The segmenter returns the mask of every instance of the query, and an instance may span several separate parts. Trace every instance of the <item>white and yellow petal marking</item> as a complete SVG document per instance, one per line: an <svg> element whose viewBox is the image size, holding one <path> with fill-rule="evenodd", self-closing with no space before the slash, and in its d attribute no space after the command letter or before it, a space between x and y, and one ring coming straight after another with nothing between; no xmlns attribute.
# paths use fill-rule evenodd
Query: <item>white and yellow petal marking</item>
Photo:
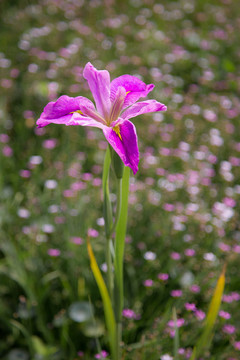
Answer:
<svg viewBox="0 0 240 360"><path fill-rule="evenodd" d="M69 113L71 114L78 113L82 115L83 115L83 112L81 110L77 110Z"/></svg>
<svg viewBox="0 0 240 360"><path fill-rule="evenodd" d="M120 131L120 125L117 125L113 127L113 129L120 139L122 142L122 139Z"/></svg>

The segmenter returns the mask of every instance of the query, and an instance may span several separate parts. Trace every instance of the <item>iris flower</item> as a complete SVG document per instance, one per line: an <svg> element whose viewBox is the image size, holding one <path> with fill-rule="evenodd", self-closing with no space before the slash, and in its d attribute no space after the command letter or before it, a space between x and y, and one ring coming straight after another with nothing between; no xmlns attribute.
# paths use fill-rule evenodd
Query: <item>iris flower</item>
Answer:
<svg viewBox="0 0 240 360"><path fill-rule="evenodd" d="M147 96L149 92L153 90L154 84L147 85L135 76L127 75L123 75L116 78L111 82L109 73L106 69L98 71L89 61L85 67L83 72L83 76L88 82L89 87L92 93L96 106L88 99L81 96L75 97L71 97L64 95L58 98L56 102L51 102L47 104L37 122L38 127L43 127L51 123L55 124L76 125L95 127L102 129L106 139L119 156L125 165L132 169L134 174L138 171L139 153L136 130L134 124L129 119L145 113L164 111L167 109L165 105L154 100L149 100L137 102L140 98Z"/></svg>

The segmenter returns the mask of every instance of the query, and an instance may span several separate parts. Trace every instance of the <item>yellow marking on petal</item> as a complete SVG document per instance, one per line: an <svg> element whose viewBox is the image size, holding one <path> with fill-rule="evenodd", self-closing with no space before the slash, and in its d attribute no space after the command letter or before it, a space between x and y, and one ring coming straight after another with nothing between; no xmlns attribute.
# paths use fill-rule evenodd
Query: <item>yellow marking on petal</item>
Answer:
<svg viewBox="0 0 240 360"><path fill-rule="evenodd" d="M117 126L113 127L113 129L115 132L119 137L122 142L122 137L121 137L119 125L115 125Z"/></svg>
<svg viewBox="0 0 240 360"><path fill-rule="evenodd" d="M68 113L71 114L78 113L82 115L83 115L82 111L78 110Z"/></svg>
<svg viewBox="0 0 240 360"><path fill-rule="evenodd" d="M130 93L132 91L128 91L127 93L126 91L126 95Z"/></svg>

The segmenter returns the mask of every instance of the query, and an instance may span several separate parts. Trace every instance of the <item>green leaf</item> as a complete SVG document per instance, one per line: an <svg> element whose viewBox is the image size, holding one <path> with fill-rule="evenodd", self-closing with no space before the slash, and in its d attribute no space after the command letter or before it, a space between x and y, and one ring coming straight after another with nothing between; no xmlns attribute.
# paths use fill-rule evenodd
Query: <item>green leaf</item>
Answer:
<svg viewBox="0 0 240 360"><path fill-rule="evenodd" d="M90 242L88 238L87 244L89 257L90 259L90 264L91 268L99 289L102 298L104 309L105 318L107 327L110 345L112 354L114 360L116 357L116 325L115 318L111 301L106 285L103 278L96 261Z"/></svg>
<svg viewBox="0 0 240 360"><path fill-rule="evenodd" d="M203 333L197 343L190 360L195 360L197 356L200 356L210 345L213 334L213 330L214 326L219 310L224 289L225 283L225 273L226 267L225 265L220 276L217 283L213 296L211 301L206 319L205 325Z"/></svg>
<svg viewBox="0 0 240 360"><path fill-rule="evenodd" d="M114 269L115 269L114 289L115 301L115 311L117 322L120 322L122 317L123 301L123 262L125 242L126 232L127 227L128 209L129 180L130 174L130 167L125 167L122 181L121 206L120 214L118 222L116 226L115 249Z"/></svg>

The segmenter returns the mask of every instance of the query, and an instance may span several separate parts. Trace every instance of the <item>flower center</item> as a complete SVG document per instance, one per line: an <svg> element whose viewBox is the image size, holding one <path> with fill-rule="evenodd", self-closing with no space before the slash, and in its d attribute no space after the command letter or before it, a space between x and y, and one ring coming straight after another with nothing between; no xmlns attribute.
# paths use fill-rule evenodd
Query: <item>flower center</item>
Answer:
<svg viewBox="0 0 240 360"><path fill-rule="evenodd" d="M84 116L87 116L103 124L103 125L107 125L107 122L101 116L101 115L92 109L86 107L82 107L82 110L84 111L79 110L69 113L71 114L78 113Z"/></svg>

